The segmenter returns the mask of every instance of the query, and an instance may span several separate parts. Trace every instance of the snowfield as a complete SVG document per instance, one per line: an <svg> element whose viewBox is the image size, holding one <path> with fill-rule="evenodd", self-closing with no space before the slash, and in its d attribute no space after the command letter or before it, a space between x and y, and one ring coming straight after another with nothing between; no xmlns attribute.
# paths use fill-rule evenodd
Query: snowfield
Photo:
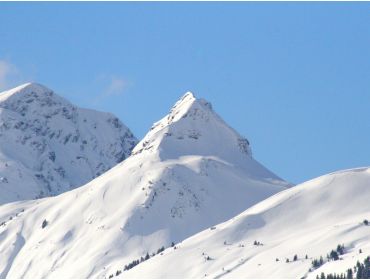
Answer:
<svg viewBox="0 0 370 280"><path fill-rule="evenodd" d="M217 252L224 254L225 261L231 253L236 254L238 249L228 252L225 248L233 248L237 239L245 237L244 228L239 224L241 231L232 232L231 221L212 230L208 229L233 217L253 205L279 192L287 189L290 185L259 164L252 156L249 142L226 124L213 110L210 103L202 99L196 99L191 93L187 93L177 102L168 115L154 125L145 137L133 150L131 156L102 175L81 187L54 197L7 204L0 207L0 278L107 278L134 260L156 252L163 247L167 248L201 231L207 230L180 244L180 250L168 249L163 256L154 257L129 271L128 277L167 277L173 275L182 277L203 276L205 267L203 257L192 258L196 249L192 240L202 240L206 247L213 240L215 252L209 247L207 252L216 258L210 265L222 260ZM262 222L257 216L248 222L257 230ZM230 236L226 238L220 229L225 228L230 224ZM219 245L214 238L226 239L231 245ZM182 258L183 262L170 258L172 254ZM157 263L165 265L154 272ZM270 240L261 236L261 240L269 244ZM175 260L177 269L171 268ZM213 274L219 273L215 265Z"/></svg>
<svg viewBox="0 0 370 280"><path fill-rule="evenodd" d="M315 278L322 273L346 273L348 268L353 268L358 260L362 262L370 253L370 226L363 221L370 218L370 168L361 168L337 172L320 177L283 191L253 206L244 212L226 222L205 230L177 244L176 248L170 248L129 270L123 272L118 277L127 278L282 278ZM327 254L337 249L337 245L344 245L343 255L339 255L339 260L327 260ZM312 261L323 257L324 264L317 268L313 268ZM296 254L298 259L293 261Z"/></svg>
<svg viewBox="0 0 370 280"><path fill-rule="evenodd" d="M0 204L14 201L39 198L59 194L85 184L106 171L129 156L137 141L128 128L124 125L112 114L78 108L56 94L51 90L41 85L34 83L28 83L0 94Z"/></svg>

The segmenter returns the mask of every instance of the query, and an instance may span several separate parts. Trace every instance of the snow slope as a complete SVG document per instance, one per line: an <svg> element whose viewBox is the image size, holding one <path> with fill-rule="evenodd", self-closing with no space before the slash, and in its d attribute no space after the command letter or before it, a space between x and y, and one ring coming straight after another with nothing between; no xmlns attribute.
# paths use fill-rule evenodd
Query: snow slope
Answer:
<svg viewBox="0 0 370 280"><path fill-rule="evenodd" d="M134 149L130 157L98 178L79 188L58 196L39 200L14 203L0 207L0 221L6 221L0 228L0 276L10 278L30 278L61 277L66 278L107 277L133 260L152 252L156 252L162 246L168 247L173 242L178 242L206 228L231 218L253 204L286 188L288 184L273 174L252 158L248 141L222 121L207 101L195 98L192 93L187 93L177 102L168 115L154 125L146 136Z"/></svg>
<svg viewBox="0 0 370 280"><path fill-rule="evenodd" d="M131 269L122 273L119 277L126 278L277 278L299 278L303 277L314 278L322 273L345 273L348 268L352 268L358 260L363 261L370 253L370 226L366 226L363 221L370 218L370 168L360 168L337 172L317 178L279 193L259 203L232 219L195 235L176 245L177 249L171 248ZM334 261L328 261L326 257L339 244L343 244L345 248L340 260ZM326 263L317 269L313 269L311 263L315 259L319 259L321 255ZM254 246L254 240L264 245ZM292 261L296 253L299 260ZM286 259L291 260L287 264ZM170 265L175 262L176 266Z"/></svg>
<svg viewBox="0 0 370 280"><path fill-rule="evenodd" d="M30 199L58 194L86 183L103 173L127 157L137 141L128 128L121 123L116 117L110 114L79 108L58 96L51 90L41 85L34 83L28 83L0 94L0 204L20 200Z"/></svg>

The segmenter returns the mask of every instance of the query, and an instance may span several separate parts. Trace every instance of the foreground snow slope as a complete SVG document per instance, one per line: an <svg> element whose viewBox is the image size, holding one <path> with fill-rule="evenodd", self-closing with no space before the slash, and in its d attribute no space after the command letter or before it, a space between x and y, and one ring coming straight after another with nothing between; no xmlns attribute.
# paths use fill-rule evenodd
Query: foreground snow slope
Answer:
<svg viewBox="0 0 370 280"><path fill-rule="evenodd" d="M5 225L0 227L0 276L14 278L75 277L79 278L92 277L106 277L133 260L154 252L163 246L167 247L173 242L178 242L206 228L231 218L246 208L287 187L287 183L277 177L252 158L248 141L223 122L212 109L209 103L188 93L175 105L167 116L155 124L143 140L134 148L132 156L106 173L84 186L58 196L35 201L9 204L0 207L0 221L6 221Z"/></svg>
<svg viewBox="0 0 370 280"><path fill-rule="evenodd" d="M215 278L298 278L305 277L314 278L322 272L329 273L342 273L353 267L358 260L363 261L366 256L370 255L370 226L366 226L363 221L370 218L370 168L361 168L333 173L310 181L281 192L255 205L236 217L224 223L217 225L213 230L207 229L176 245L177 249L171 248L128 271L123 272L119 277L126 278L200 278L204 277ZM343 244L345 248L345 254L341 256L343 260L327 262L326 257L331 250L336 249L338 244ZM312 260L321 256L325 259L325 264L319 268L309 273ZM264 244L259 246L254 245L254 241ZM292 261L296 253L299 260ZM291 260L288 264L285 259ZM176 262L176 266L170 265ZM363 253L359 253L360 248Z"/></svg>
<svg viewBox="0 0 370 280"><path fill-rule="evenodd" d="M57 95L51 90L41 85L33 83L28 83L0 94L0 204L13 201L55 195L79 186L90 181L126 158L136 143L136 139L129 130L113 115L85 109L78 108Z"/></svg>

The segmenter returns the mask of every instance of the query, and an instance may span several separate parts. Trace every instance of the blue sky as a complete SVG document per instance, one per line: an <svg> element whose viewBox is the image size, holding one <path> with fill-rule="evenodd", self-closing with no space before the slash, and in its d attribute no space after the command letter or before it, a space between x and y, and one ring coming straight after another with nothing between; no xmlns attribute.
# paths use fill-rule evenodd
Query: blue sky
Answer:
<svg viewBox="0 0 370 280"><path fill-rule="evenodd" d="M250 140L255 158L283 178L297 183L335 170L370 165L370 3L270 3L183 2L173 3L2 3L0 5L0 88L4 89L30 80L42 83L79 106L113 112L139 137L143 136L153 123L166 114L179 97L188 90L211 101L216 111L233 127Z"/></svg>

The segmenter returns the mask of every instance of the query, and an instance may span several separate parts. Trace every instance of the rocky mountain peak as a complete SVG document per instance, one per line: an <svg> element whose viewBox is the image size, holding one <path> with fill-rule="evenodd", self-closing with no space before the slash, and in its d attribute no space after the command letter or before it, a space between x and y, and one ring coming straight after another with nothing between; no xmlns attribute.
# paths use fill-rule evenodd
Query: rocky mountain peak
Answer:
<svg viewBox="0 0 370 280"><path fill-rule="evenodd" d="M112 114L80 108L54 93L51 89L36 83L27 83L0 94L0 204L16 200L34 198L55 195L79 186L100 175L118 163L127 158L137 141L129 129ZM28 185L23 184L26 180Z"/></svg>
<svg viewBox="0 0 370 280"><path fill-rule="evenodd" d="M248 140L243 137L220 118L217 113L213 111L211 103L204 99L196 98L193 93L187 91L175 104L170 111L169 114L154 124L148 133L138 145L133 149L133 154L139 154L144 151L155 152L159 152L162 158L175 158L182 155L191 155L198 154L206 156L209 155L215 155L225 159L230 159L231 162L235 159L246 156L251 156L251 151Z"/></svg>

